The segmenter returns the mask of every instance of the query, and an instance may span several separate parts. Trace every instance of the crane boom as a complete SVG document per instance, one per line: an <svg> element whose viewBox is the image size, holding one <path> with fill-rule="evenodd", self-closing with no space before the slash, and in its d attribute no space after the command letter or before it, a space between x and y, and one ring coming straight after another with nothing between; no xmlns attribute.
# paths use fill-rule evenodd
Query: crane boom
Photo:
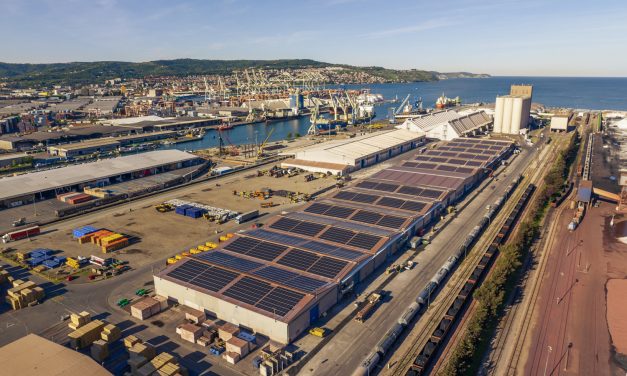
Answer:
<svg viewBox="0 0 627 376"><path fill-rule="evenodd" d="M401 103L399 107L394 111L394 115L396 115L400 114L402 110L408 102L411 95L412 94L408 94L405 98Z"/></svg>

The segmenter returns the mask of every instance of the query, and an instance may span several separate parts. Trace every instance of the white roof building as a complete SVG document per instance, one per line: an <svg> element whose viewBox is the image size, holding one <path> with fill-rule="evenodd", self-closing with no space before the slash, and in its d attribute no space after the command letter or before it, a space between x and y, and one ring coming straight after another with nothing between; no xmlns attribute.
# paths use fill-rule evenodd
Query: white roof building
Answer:
<svg viewBox="0 0 627 376"><path fill-rule="evenodd" d="M294 159L287 160L282 163L283 168L296 167L313 172L331 172L335 174L342 174L375 164L389 158L412 149L424 143L424 132L414 132L403 129L397 129L372 133L347 139L330 141L296 150L285 154L293 155Z"/></svg>
<svg viewBox="0 0 627 376"><path fill-rule="evenodd" d="M425 137L448 141L457 138L472 135L482 130L487 130L488 126L492 123L492 119L486 112L482 110L474 112L461 114L453 110L448 110L444 111L436 112L409 119L395 128L399 129L404 129L413 132L424 132Z"/></svg>

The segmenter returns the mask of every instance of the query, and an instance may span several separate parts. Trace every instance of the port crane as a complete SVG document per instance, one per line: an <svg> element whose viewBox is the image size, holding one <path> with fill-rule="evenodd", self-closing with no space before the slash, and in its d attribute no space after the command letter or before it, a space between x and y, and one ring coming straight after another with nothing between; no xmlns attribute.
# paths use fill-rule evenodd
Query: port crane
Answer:
<svg viewBox="0 0 627 376"><path fill-rule="evenodd" d="M256 158L258 161L263 156L263 152L265 147L275 128L271 128L267 136L263 142L263 143L259 145L258 150L258 152Z"/></svg>
<svg viewBox="0 0 627 376"><path fill-rule="evenodd" d="M323 104L318 98L314 97L308 97L314 104L314 106L311 111L310 120L311 124L308 130L307 134L310 135L314 135L318 132L316 127L318 119L320 115L320 108Z"/></svg>
<svg viewBox="0 0 627 376"><path fill-rule="evenodd" d="M398 108L395 109L394 114L394 115L398 115L403 111L404 107L408 104L411 94L408 94L405 98L401 103Z"/></svg>

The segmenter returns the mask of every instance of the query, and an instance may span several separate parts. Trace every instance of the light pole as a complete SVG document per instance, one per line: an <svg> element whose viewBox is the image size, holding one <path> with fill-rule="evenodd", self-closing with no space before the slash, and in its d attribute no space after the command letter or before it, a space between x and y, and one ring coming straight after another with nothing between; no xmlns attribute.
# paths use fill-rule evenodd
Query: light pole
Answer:
<svg viewBox="0 0 627 376"><path fill-rule="evenodd" d="M547 358L545 363L544 376L546 376L547 369L548 367L548 363L552 349L552 347L551 346L547 346Z"/></svg>

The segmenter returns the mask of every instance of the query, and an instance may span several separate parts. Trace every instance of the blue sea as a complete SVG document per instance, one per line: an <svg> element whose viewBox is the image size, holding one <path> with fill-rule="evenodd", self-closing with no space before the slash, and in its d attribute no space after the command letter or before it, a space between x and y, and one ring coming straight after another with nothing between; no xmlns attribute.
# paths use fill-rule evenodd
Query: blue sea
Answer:
<svg viewBox="0 0 627 376"><path fill-rule="evenodd" d="M533 84L533 102L542 104L549 107L564 107L582 109L607 110L627 110L627 78L578 78L556 77L493 77L481 79L452 79L433 82L425 82L394 84L349 85L332 86L347 89L369 89L373 93L382 94L386 100L398 97L401 101L410 93L412 103L422 97L424 108L433 107L437 98L443 94L451 98L459 96L463 103L494 102L497 95L509 94L510 84ZM226 144L251 144L263 142L273 127L275 129L268 140L275 141L285 139L289 133L305 135L310 125L309 118L292 120L272 123L268 125L258 124L236 127L223 133ZM202 140L171 146L181 150L194 150L218 146L217 131L209 131ZM377 119L385 118L389 107L400 105L387 103L376 107Z"/></svg>

